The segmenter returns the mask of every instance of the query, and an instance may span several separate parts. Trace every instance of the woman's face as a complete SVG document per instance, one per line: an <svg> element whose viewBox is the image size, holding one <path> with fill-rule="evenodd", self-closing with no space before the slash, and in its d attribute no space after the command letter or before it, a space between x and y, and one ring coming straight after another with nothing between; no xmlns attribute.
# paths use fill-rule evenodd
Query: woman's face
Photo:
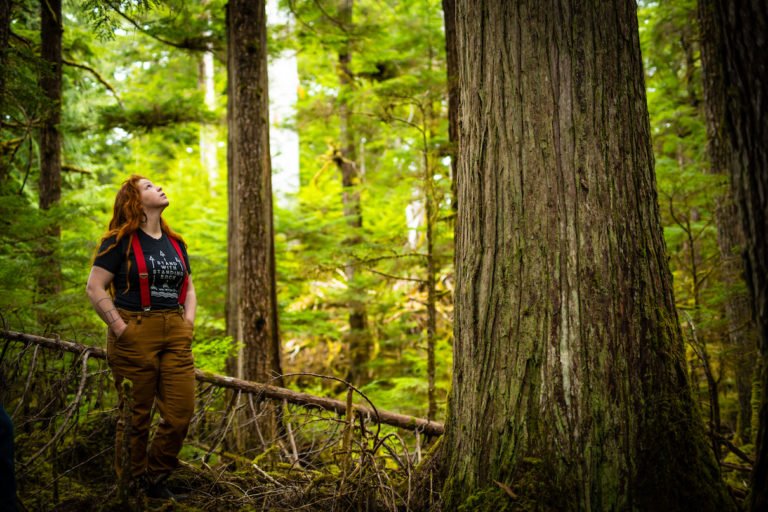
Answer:
<svg viewBox="0 0 768 512"><path fill-rule="evenodd" d="M141 200L142 206L146 209L163 209L169 205L169 201L162 189L162 187L154 185L149 179L141 179L138 183L139 190L141 195Z"/></svg>

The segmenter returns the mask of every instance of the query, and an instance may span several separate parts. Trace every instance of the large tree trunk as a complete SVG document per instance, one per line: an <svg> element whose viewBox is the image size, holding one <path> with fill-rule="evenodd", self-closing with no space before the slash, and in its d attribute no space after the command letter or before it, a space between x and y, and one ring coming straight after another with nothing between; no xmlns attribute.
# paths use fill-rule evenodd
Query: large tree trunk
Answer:
<svg viewBox="0 0 768 512"><path fill-rule="evenodd" d="M716 138L723 141L735 199L741 218L745 239L746 280L752 299L763 369L762 380L763 389L760 410L756 463L753 470L750 503L751 510L768 510L768 403L766 399L768 388L768 375L765 371L768 351L768 127L765 120L766 88L768 81L767 51L765 34L768 29L768 5L765 1L745 2L731 2L719 0L701 0L702 38L707 42L702 53L712 128Z"/></svg>
<svg viewBox="0 0 768 512"><path fill-rule="evenodd" d="M362 243L362 215L360 201L360 175L356 162L355 138L352 127L352 114L349 97L352 86L352 76L350 68L351 56L351 46L348 39L338 54L339 96L340 147L334 154L334 160L341 174L343 190L343 210L350 233L343 243L352 249ZM355 262L350 259L345 266L345 275L348 285L349 331L347 338L349 350L350 367L347 378L354 385L363 385L370 381L370 373L368 367L371 349L371 338L368 330L367 311L365 300L366 292L360 281ZM354 0L340 0L338 20L348 32L353 28L352 19Z"/></svg>
<svg viewBox="0 0 768 512"><path fill-rule="evenodd" d="M41 56L45 65L41 71L40 86L47 101L40 130L39 148L40 152L39 207L45 212L59 203L61 196L61 135L60 131L62 78L62 35L61 0L42 0L40 4L41 16ZM60 236L60 227L57 219L48 219L45 237L38 252L39 266L42 270L37 279L39 301L44 302L57 294L61 285L61 272L56 250ZM55 322L55 318L43 314L40 318L43 323Z"/></svg>
<svg viewBox="0 0 768 512"><path fill-rule="evenodd" d="M751 394L757 336L751 316L751 304L747 288L742 289L744 267L740 254L746 244L733 195L730 191L719 199L716 214L723 281L731 286L725 305L729 329L729 341L735 354L735 377L739 406L737 433L742 443L751 443ZM700 42L704 75L704 92L708 138L708 152L710 160L710 173L728 176L733 152L729 136L720 128L726 107L722 61L718 56L723 39L721 29L715 19L712 3L705 0L699 3Z"/></svg>
<svg viewBox="0 0 768 512"><path fill-rule="evenodd" d="M447 478L443 489L447 510L505 496L499 487L507 486L520 497L538 500L542 507L560 510L733 510L691 396L658 209L635 6L631 1L569 2L458 0L456 14L459 62L460 118L454 345L454 374L445 443Z"/></svg>
<svg viewBox="0 0 768 512"><path fill-rule="evenodd" d="M229 119L230 197L230 235L234 242L235 256L229 260L234 266L229 269L230 282L238 281L229 291L228 299L230 327L241 347L238 355L237 376L244 379L281 386L280 346L277 317L272 207L271 172L269 144L266 34L265 0L231 0L228 6ZM268 414L269 419L258 423L265 440L274 438L276 425L274 414Z"/></svg>

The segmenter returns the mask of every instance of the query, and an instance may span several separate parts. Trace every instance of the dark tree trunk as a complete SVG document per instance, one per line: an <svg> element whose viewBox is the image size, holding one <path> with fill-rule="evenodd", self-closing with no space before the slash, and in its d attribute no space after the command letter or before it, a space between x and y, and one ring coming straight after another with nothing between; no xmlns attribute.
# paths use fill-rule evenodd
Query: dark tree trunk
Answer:
<svg viewBox="0 0 768 512"><path fill-rule="evenodd" d="M236 254L230 258L229 277L231 286L228 300L230 328L236 335L235 340L243 344L238 360L238 377L279 386L282 382L276 296L268 117L267 61L266 44L266 17L264 0L231 0L228 5L229 121L230 201L230 240L234 242L230 250ZM266 439L274 437L276 422L261 422L262 434ZM264 426L270 427L271 432L264 432Z"/></svg>
<svg viewBox="0 0 768 512"><path fill-rule="evenodd" d="M723 143L730 172L734 197L741 219L745 240L746 282L751 295L762 363L762 397L760 406L756 461L753 471L750 503L751 511L768 510L768 376L765 371L768 351L768 126L765 119L767 95L768 74L766 34L768 30L768 4L763 0L751 2L734 2L719 0L700 0L700 15L703 24L702 39L714 38L702 54L708 97L712 128Z"/></svg>
<svg viewBox="0 0 768 512"><path fill-rule="evenodd" d="M8 56L11 18L12 12L11 0L0 0L0 112L5 112L5 93L7 76L7 72L9 61ZM4 183L9 171L11 158L5 155L0 155L0 185Z"/></svg>
<svg viewBox="0 0 768 512"><path fill-rule="evenodd" d="M444 449L447 467L444 494L447 510L494 499L508 499L500 487L507 486L520 497L535 499L542 508L562 510L733 510L690 392L658 208L635 5L634 1L568 2L458 0L456 14L459 63L460 117L454 344L454 373Z"/></svg>
<svg viewBox="0 0 768 512"><path fill-rule="evenodd" d="M455 0L442 0L442 4L444 15L446 58L447 84L448 92L448 120L451 163L451 206L455 213L457 207L457 195L456 190L458 137L459 123L459 97L458 82L456 29L455 10Z"/></svg>
<svg viewBox="0 0 768 512"><path fill-rule="evenodd" d="M0 74L0 108L4 103L4 98L6 74L8 60L7 55L9 44L11 13L11 0L0 0L0 69L4 70Z"/></svg>
<svg viewBox="0 0 768 512"><path fill-rule="evenodd" d="M334 155L334 160L341 174L343 190L343 209L349 229L349 235L343 243L353 249L362 242L362 214L360 202L360 191L361 179L356 162L355 138L352 127L352 116L349 97L353 84L350 67L351 57L351 47L348 38L338 55L339 97L340 147ZM370 375L368 364L370 360L371 342L368 326L364 287L360 284L355 262L351 260L345 265L345 275L348 283L349 331L347 338L349 349L350 368L346 379L356 385L363 385L370 381ZM354 0L340 0L338 21L348 33L353 27L352 19Z"/></svg>
<svg viewBox="0 0 768 512"><path fill-rule="evenodd" d="M748 291L743 286L744 267L740 254L746 244L733 195L730 191L719 199L716 213L723 282L730 284L732 289L729 293L725 306L729 329L729 341L735 354L735 376L739 407L737 433L742 443L749 443L751 438L751 394L757 336L751 316L751 304ZM700 42L704 75L704 92L708 138L708 152L710 160L710 173L729 176L733 150L729 137L721 128L726 106L722 61L719 54L723 39L721 28L715 20L712 1L704 0L699 3Z"/></svg>
<svg viewBox="0 0 768 512"><path fill-rule="evenodd" d="M234 163L235 137L234 123L235 118L231 101L227 109L227 169L228 221L227 245L228 249L228 280L226 294L225 312L227 333L234 342L232 355L227 358L227 372L231 375L242 376L242 371L238 369L238 364L241 359L238 347L239 334L238 330L239 318L238 312L239 288L239 272L237 264L239 251L239 245L237 231L238 206L237 195L237 182ZM227 52L227 96L228 100L234 97L233 77L235 73L231 38L229 38ZM229 7L227 5L226 16L226 23L228 30L231 25Z"/></svg>
<svg viewBox="0 0 768 512"><path fill-rule="evenodd" d="M44 65L41 71L39 82L47 101L44 112L39 141L40 155L39 208L44 212L59 204L61 196L61 135L60 131L62 78L62 37L61 0L42 0L40 5L41 13L41 55ZM41 245L39 252L39 267L43 270L38 277L38 297L41 302L49 299L57 294L61 285L61 277L60 264L56 255L56 250L60 236L60 227L57 219L48 219L45 241ZM43 314L42 320L47 323L54 320Z"/></svg>

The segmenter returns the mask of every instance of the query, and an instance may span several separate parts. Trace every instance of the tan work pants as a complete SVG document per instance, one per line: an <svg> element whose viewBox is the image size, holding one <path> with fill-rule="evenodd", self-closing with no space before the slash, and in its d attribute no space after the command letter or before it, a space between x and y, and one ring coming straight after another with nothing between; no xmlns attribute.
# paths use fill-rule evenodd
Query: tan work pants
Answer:
<svg viewBox="0 0 768 512"><path fill-rule="evenodd" d="M135 312L117 309L129 326L117 340L110 330L108 336L108 361L118 391L120 412L125 400L122 389L123 379L132 381L132 427L130 433L131 471L134 477L146 472L153 474L163 474L172 471L178 464L178 454L181 449L194 409L194 366L191 348L193 326L184 319L182 310L171 310L144 312ZM121 415L117 425L115 466L117 473L121 473L121 451L124 427ZM160 420L149 451L147 448L153 403L160 414Z"/></svg>

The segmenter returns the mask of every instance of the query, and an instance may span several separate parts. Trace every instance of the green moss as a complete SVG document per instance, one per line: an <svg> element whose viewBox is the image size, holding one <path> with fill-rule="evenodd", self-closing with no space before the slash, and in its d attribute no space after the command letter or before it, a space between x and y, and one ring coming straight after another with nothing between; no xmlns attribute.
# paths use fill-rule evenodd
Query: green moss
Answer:
<svg viewBox="0 0 768 512"><path fill-rule="evenodd" d="M511 497L499 488L484 488L469 496L458 508L458 512L500 512L516 510L521 510L514 506L514 502Z"/></svg>

